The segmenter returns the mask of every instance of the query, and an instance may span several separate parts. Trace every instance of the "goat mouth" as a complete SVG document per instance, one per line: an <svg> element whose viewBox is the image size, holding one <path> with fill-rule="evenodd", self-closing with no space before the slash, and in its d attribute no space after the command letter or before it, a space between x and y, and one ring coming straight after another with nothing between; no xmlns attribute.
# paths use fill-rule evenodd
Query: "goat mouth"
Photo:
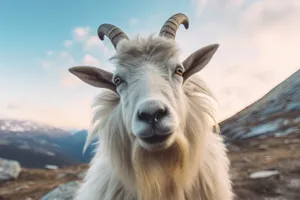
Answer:
<svg viewBox="0 0 300 200"><path fill-rule="evenodd" d="M172 134L166 134L164 135L154 135L150 137L146 138L142 138L143 141L149 144L156 144L165 142L171 135Z"/></svg>

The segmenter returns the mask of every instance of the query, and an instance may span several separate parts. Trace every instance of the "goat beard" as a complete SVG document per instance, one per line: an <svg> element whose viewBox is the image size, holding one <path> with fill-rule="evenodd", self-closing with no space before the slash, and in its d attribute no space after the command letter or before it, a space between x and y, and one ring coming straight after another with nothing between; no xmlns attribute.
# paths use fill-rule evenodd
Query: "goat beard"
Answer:
<svg viewBox="0 0 300 200"><path fill-rule="evenodd" d="M167 199L176 199L178 198L183 199L185 193L180 192L179 188L184 188L188 180L187 180L189 176L187 175L189 167L188 166L189 154L188 143L186 139L183 135L178 134L178 136L170 147L162 151L155 152L147 151L137 143L135 143L132 154L132 158L133 166L135 173L137 190L139 199L145 200L162 199L167 197Z"/></svg>

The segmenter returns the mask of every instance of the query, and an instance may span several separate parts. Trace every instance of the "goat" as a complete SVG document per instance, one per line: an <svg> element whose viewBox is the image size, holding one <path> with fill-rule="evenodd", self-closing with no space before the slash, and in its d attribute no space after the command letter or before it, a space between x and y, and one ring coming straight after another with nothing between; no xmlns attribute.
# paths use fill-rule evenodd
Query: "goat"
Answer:
<svg viewBox="0 0 300 200"><path fill-rule="evenodd" d="M109 24L103 24L98 27L98 37L103 41L105 35L110 39L117 53L110 60L116 65L116 69L113 73L91 66L74 66L68 70L84 82L92 86L106 89L95 100L93 106L95 110L87 140L88 144L94 136L100 136L100 143L92 160L87 174L75 196L76 200L221 200L233 200L233 195L229 171L230 162L226 154L226 148L220 135L213 132L213 127L216 123L216 110L212 103L215 99L212 93L196 73L203 69L208 63L218 48L219 44L212 44L199 49L189 56L181 63L179 59L179 49L175 41L176 31L182 23L187 30L189 26L189 20L187 16L178 12L166 21L161 29L158 37L151 35L145 38L137 37L131 40L119 27Z"/></svg>

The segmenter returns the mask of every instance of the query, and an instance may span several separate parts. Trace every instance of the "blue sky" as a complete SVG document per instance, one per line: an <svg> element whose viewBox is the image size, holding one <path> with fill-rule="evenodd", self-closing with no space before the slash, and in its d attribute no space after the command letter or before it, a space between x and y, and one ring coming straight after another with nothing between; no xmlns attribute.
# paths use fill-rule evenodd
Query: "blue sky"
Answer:
<svg viewBox="0 0 300 200"><path fill-rule="evenodd" d="M131 29L130 20L139 17L139 21L144 21L149 22L149 17L155 17L163 19L177 11L185 12L190 10L190 6L186 6L186 1L179 1L176 5L169 0L162 3L159 1L119 1L116 8L114 1L109 1L103 2L98 0L82 1L39 1L35 0L23 1L10 0L1 2L1 10L0 14L1 22L1 29L0 36L1 44L0 48L1 70L4 66L4 70L10 71L13 68L7 68L8 65L21 72L31 70L32 75L41 74L38 64L39 59L45 56L45 52L49 49L54 52L63 50L63 40L71 39L72 35L71 31L77 27L84 27L89 26L91 30L91 34L96 34L96 30L100 23L107 22L117 24L126 30ZM162 9L169 7L165 11ZM160 23L155 25L159 27Z"/></svg>
<svg viewBox="0 0 300 200"><path fill-rule="evenodd" d="M244 0L201 0L159 1L124 1L120 2L92 0L86 1L27 1L5 0L0 2L0 89L1 93L0 104L0 118L9 118L28 119L66 128L84 128L89 125L90 113L90 105L94 96L100 91L82 83L68 73L67 69L73 65L88 64L112 70L113 66L106 61L115 52L107 37L103 43L97 38L96 31L100 23L112 23L123 29L130 37L138 34L146 36L154 32L158 32L165 20L173 14L179 12L185 13L190 18L190 28L186 31L182 26L178 31L176 40L181 47L183 58L204 45L217 42L221 45L216 55L202 74L205 80L219 99L221 120L228 117L254 101L299 68L299 56L295 54L300 44L299 38L300 32L300 6L297 0L284 1L276 0L256 0L252 1Z"/></svg>

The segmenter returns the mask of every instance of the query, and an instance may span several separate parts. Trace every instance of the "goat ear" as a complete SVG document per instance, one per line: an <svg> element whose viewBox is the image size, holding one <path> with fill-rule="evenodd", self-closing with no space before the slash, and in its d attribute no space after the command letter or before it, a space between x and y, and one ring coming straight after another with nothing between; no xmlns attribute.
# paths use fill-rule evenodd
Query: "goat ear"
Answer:
<svg viewBox="0 0 300 200"><path fill-rule="evenodd" d="M115 92L116 92L116 87L114 83L112 81L113 74L104 70L95 67L89 66L76 66L71 68L70 67L69 72L70 72L86 83L95 87L104 88L109 89Z"/></svg>
<svg viewBox="0 0 300 200"><path fill-rule="evenodd" d="M211 59L214 54L218 48L220 46L217 44L213 44L204 47L196 51L183 61L183 63L182 63L185 69L183 76L185 82L189 77L203 69L208 63Z"/></svg>

